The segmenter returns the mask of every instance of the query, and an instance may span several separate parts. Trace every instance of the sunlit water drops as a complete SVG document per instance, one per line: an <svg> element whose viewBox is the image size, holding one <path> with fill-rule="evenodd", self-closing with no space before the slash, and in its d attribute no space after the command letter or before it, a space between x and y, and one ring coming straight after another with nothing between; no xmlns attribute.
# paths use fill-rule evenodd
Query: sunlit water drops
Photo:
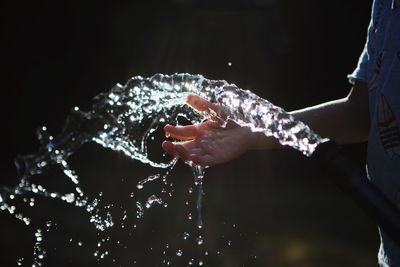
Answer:
<svg viewBox="0 0 400 267"><path fill-rule="evenodd" d="M179 158L170 159L163 157L164 161L154 161L149 154L148 141L153 139L155 131L167 123L179 125L179 118L183 118L194 125L207 119L216 120L223 128L230 119L242 126L247 126L253 131L277 138L281 144L291 146L305 155L310 156L322 139L304 124L296 120L282 109L259 97L250 91L242 90L235 85L222 80L209 80L200 75L180 74L167 75L157 74L151 77L145 78L138 76L129 79L125 85L116 84L109 92L101 93L94 97L91 109L85 112L76 107L70 111L62 132L58 135L52 135L44 125L36 132L41 147L36 153L17 157L15 163L18 173L18 185L14 187L3 187L0 191L0 210L9 213L26 225L31 225L31 219L15 206L14 201L23 198L28 209L36 206L36 196L60 200L65 203L84 210L89 216L89 220L98 231L102 232L116 225L111 210L104 211L105 204L101 202L102 195L92 198L86 195L81 187L79 173L70 167L69 158L86 143L93 142L105 148L121 152L130 158L157 168L169 168L165 175L156 174L139 181L136 187L141 190L147 182L161 181L163 185L161 192L150 195L146 200L136 200L133 191L130 196L133 200L134 210L130 210L139 219L143 218L145 210L157 205L168 206L166 198L173 196L172 182L168 182L166 177ZM32 177L43 173L53 166L58 166L73 187L72 192L62 193L48 189L43 185L32 182ZM197 94L221 106L221 114L210 114L206 116L191 109L184 103L188 94ZM197 228L203 228L202 207L204 169L199 166L192 166L197 193L197 218L196 222ZM35 231L34 262L39 267L47 252L41 248L43 233L41 229ZM188 219L195 217L189 212ZM99 257L105 254L98 252ZM27 193L35 195L27 197ZM191 187L190 194L195 190Z"/></svg>

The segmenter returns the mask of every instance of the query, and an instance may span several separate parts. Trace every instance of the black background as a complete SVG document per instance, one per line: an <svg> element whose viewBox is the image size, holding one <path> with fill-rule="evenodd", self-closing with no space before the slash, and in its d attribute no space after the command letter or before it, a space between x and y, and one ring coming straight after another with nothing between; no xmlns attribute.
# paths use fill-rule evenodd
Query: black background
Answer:
<svg viewBox="0 0 400 267"><path fill-rule="evenodd" d="M158 73L188 72L212 79L223 79L254 92L287 110L295 109L345 96L350 87L345 76L354 69L364 44L372 1L353 0L323 1L256 0L250 1L164 1L150 0L146 1L57 1L5 2L1 4L1 26L2 102L0 106L2 136L1 185L14 185L17 181L13 161L17 154L34 153L38 147L35 132L39 126L46 125L51 133L58 134L71 107L78 106L83 110L89 110L92 97L135 75L148 76ZM353 203L329 182L315 165L294 150L250 152L229 163L209 169L206 176L205 219L210 251L219 246L220 234L228 235L225 223L234 223L242 228L230 234L247 233L246 237L238 238L216 261L210 260L209 266L325 266L374 266L378 243L376 227ZM120 155L89 144L72 160L80 171L83 187L91 194L101 191L109 193L110 200L127 204L119 196L131 186L133 192L137 181L153 171ZM69 237L92 240L95 233L82 214L64 205L43 200L31 216L38 219L37 225L48 217L60 219L60 229L44 244L49 256L44 266L114 266L112 262L95 260L88 240L86 249L66 244ZM130 245L124 251L111 247L120 265L129 266L136 253L142 257L135 266L160 266L162 261L141 251L157 238L166 240L171 226L179 234L186 222L183 216L184 193L178 194L166 216L174 218L169 227L160 223L163 212L150 215L139 239L129 238L120 233ZM3 266L14 266L17 258L24 257L27 266L32 255L34 227L26 227L5 213L0 215L1 228L0 233ZM180 163L172 175L178 189L183 192L191 181L190 169ZM365 144L347 146L350 155L362 166L365 160ZM115 177L131 176L127 182ZM62 189L62 181L53 183ZM172 238L180 239L175 233Z"/></svg>

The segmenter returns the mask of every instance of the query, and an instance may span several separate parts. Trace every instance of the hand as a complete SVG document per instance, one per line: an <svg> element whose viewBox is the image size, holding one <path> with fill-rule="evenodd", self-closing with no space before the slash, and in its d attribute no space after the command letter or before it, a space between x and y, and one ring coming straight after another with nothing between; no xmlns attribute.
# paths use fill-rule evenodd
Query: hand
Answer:
<svg viewBox="0 0 400 267"><path fill-rule="evenodd" d="M179 126L166 125L164 128L166 135L181 141L176 142L164 141L161 146L170 154L179 156L185 161L191 164L199 165L205 167L214 165L226 162L240 155L254 146L257 140L257 135L252 132L248 127L241 127L233 123L228 123L226 127L222 127L214 121L209 120L197 125ZM197 95L189 95L187 99L187 103L197 110L209 113L215 113L218 117L223 117L220 107Z"/></svg>

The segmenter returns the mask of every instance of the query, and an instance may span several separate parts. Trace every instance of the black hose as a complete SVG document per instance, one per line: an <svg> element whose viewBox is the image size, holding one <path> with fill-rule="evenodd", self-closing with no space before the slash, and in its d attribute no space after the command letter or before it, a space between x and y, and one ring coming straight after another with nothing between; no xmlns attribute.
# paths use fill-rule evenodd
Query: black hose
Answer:
<svg viewBox="0 0 400 267"><path fill-rule="evenodd" d="M366 171L357 167L341 148L341 147L332 141L328 141L319 145L311 157L324 169L322 170L328 174L329 178L353 200L354 200L361 209L373 220L380 226L381 230L387 234L400 246L400 210L371 182L367 178Z"/></svg>

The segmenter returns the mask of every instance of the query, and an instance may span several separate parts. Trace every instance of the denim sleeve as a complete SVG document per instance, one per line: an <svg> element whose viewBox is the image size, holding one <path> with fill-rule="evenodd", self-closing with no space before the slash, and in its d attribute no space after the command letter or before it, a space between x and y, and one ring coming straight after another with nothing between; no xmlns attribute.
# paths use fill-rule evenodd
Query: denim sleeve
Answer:
<svg viewBox="0 0 400 267"><path fill-rule="evenodd" d="M361 54L356 68L352 73L347 76L349 80L350 83L353 84L357 81L359 81L367 83L368 81L368 67L370 59L368 52L367 45L368 41L367 41Z"/></svg>

